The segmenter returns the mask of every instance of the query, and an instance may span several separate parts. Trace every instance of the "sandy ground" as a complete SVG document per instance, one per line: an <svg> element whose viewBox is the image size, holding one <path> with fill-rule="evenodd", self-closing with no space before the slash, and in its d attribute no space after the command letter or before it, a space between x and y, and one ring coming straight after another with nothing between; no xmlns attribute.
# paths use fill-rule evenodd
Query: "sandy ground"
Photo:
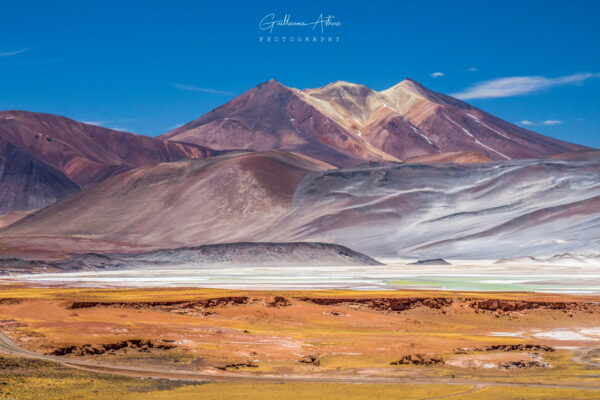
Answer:
<svg viewBox="0 0 600 400"><path fill-rule="evenodd" d="M39 288L6 285L0 293L0 329L14 344L22 349L64 360L82 360L115 366L143 368L218 377L232 373L258 377L315 376L325 379L351 377L431 380L440 379L460 379L470 382L501 382L516 381L529 384L552 384L559 377L563 385L598 387L598 350L600 346L600 298L596 296L571 296L551 294L418 291L363 292L351 291L241 291L201 289L107 289Z"/></svg>

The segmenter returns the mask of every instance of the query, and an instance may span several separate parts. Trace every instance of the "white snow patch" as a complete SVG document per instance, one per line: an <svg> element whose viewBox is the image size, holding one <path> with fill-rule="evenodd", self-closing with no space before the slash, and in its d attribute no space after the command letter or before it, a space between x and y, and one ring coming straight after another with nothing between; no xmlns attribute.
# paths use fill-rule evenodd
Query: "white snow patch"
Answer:
<svg viewBox="0 0 600 400"><path fill-rule="evenodd" d="M430 145L434 145L430 139L417 128L413 125L410 126L413 131L418 134L427 141Z"/></svg>
<svg viewBox="0 0 600 400"><path fill-rule="evenodd" d="M473 138L475 138L473 134L470 133L470 131L464 128L461 128L466 134Z"/></svg>
<svg viewBox="0 0 600 400"><path fill-rule="evenodd" d="M421 133L418 134L425 139L430 145L434 145L433 144L429 138L425 135Z"/></svg>
<svg viewBox="0 0 600 400"><path fill-rule="evenodd" d="M467 113L464 114L466 115L482 125L489 130L504 137L508 139L510 139L508 136L497 130L491 127L480 120L475 116L471 114Z"/></svg>
<svg viewBox="0 0 600 400"><path fill-rule="evenodd" d="M6 120L14 119L16 117L10 116L8 117L3 118Z"/></svg>
<svg viewBox="0 0 600 400"><path fill-rule="evenodd" d="M357 132L357 133L359 137L363 135L362 134L360 130Z"/></svg>
<svg viewBox="0 0 600 400"><path fill-rule="evenodd" d="M495 133L496 133L508 139L510 139L511 138L501 132L493 128L492 128L486 124L482 122L480 122L483 126Z"/></svg>
<svg viewBox="0 0 600 400"><path fill-rule="evenodd" d="M511 158L502 153L484 144L477 139L475 139L476 143L477 143L483 147L484 147L507 159L509 159Z"/></svg>
<svg viewBox="0 0 600 400"><path fill-rule="evenodd" d="M478 144L486 148L491 151L492 151L501 156L505 158L510 160L510 157L509 157L502 153L486 145L481 142L469 131L458 124L454 121L450 119L449 120L450 122L464 131L464 133L468 135L473 138L476 142Z"/></svg>
<svg viewBox="0 0 600 400"><path fill-rule="evenodd" d="M479 123L480 123L480 120L475 116L471 114L467 113L465 113L466 115L474 120Z"/></svg>

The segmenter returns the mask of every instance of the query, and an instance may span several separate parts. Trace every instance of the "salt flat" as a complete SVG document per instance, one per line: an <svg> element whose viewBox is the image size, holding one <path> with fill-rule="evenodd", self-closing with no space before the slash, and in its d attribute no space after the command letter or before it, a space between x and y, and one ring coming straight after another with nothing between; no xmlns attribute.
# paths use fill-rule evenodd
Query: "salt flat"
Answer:
<svg viewBox="0 0 600 400"><path fill-rule="evenodd" d="M112 271L85 271L66 273L52 273L21 275L1 278L0 282L8 283L18 281L41 286L114 287L196 287L229 289L302 290L325 289L379 290L416 289L463 291L525 291L554 293L593 294L600 293L600 265L571 263L554 264L548 263L518 263L496 264L488 260L473 261L451 260L452 265L409 265L405 262L386 260L390 264L379 266L279 266L184 265L153 267Z"/></svg>

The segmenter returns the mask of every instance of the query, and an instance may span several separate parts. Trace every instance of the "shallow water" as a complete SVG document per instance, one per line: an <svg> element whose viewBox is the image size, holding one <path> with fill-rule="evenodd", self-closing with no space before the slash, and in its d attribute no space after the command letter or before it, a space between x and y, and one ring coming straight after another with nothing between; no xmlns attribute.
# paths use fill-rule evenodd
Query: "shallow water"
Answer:
<svg viewBox="0 0 600 400"><path fill-rule="evenodd" d="M381 266L323 267L301 266L297 267L251 266L178 266L147 269L40 274L15 276L1 279L5 283L17 281L44 286L61 285L91 287L195 287L241 289L305 290L314 289L390 290L397 289L425 289L467 291L523 291L594 294L600 293L600 267L528 265L524 269L514 265L497 266L492 264L437 266L412 266L403 264Z"/></svg>

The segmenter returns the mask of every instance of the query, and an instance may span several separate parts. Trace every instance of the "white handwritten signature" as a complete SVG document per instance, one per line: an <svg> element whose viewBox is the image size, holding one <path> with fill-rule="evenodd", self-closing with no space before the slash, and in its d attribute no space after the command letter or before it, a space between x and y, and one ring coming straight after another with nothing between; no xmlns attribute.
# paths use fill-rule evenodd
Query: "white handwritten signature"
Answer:
<svg viewBox="0 0 600 400"><path fill-rule="evenodd" d="M322 34L326 27L339 27L342 23L335 20L335 16L329 15L325 18L321 13L315 22L295 21L291 21L291 14L285 14L283 19L275 20L275 13L270 13L261 19L259 25L259 29L264 30L268 30L271 34L275 26L282 27L288 26L299 27L312 27L313 32L319 26Z"/></svg>

